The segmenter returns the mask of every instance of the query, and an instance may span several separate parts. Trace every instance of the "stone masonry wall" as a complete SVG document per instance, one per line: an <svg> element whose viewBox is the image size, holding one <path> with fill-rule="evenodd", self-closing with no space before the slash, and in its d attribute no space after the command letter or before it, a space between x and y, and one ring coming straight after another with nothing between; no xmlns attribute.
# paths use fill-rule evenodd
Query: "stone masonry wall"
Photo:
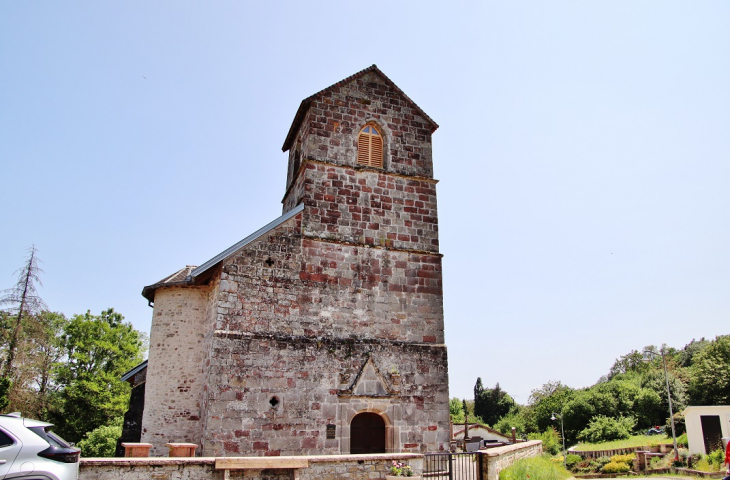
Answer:
<svg viewBox="0 0 730 480"><path fill-rule="evenodd" d="M151 331L149 356L141 441L155 444L153 454L160 455L167 452L166 442L186 442L199 443L201 438L200 419L200 402L203 387L201 375L204 356L203 343L203 314L206 308L208 287L172 287L160 290L156 293Z"/></svg>
<svg viewBox="0 0 730 480"><path fill-rule="evenodd" d="M79 480L224 480L224 471L215 469L215 457L199 458L163 458L155 459L149 458L81 459ZM298 480L340 480L344 478L352 480L371 480L384 478L385 473L393 460L403 461L411 465L418 476L423 470L423 457L419 455L411 455L405 454L387 455L347 456L325 456L307 457L310 464L308 468L298 469ZM257 480L289 480L293 479L292 470L284 469L270 469L268 470L249 470L231 471L230 478Z"/></svg>
<svg viewBox="0 0 730 480"><path fill-rule="evenodd" d="M517 461L524 458L536 457L542 455L542 441L536 440L480 451L483 471L485 475L486 480L499 480L499 472L507 468L512 465Z"/></svg>
<svg viewBox="0 0 730 480"><path fill-rule="evenodd" d="M441 269L441 256L380 249L303 239L298 230L299 218L294 218L225 262L223 267L216 330L280 334L285 335L371 338L440 344L444 342L443 327Z"/></svg>
<svg viewBox="0 0 730 480"><path fill-rule="evenodd" d="M306 206L304 223L304 235L327 240L418 251L438 252L438 222L437 215L436 182L428 179L398 176L381 172L314 162L306 162L284 203L284 212L303 202Z"/></svg>
<svg viewBox="0 0 730 480"><path fill-rule="evenodd" d="M218 303L221 296L221 268L217 267L209 284L209 289L204 320L204 339L203 346L205 354L204 362L201 371L201 377L203 385L200 401L202 418L199 427L199 432L201 439L201 451L204 451L204 441L207 425L209 402L211 387L211 374L210 376L211 365L215 364L213 343L214 345L216 327L219 315L219 308Z"/></svg>
<svg viewBox="0 0 730 480"><path fill-rule="evenodd" d="M211 371L211 387L204 455L229 456L248 454L272 456L323 453L349 453L349 424L354 414L363 411L377 411L386 417L392 436L390 450L420 452L446 450L448 443L448 384L445 347L410 343L284 336L239 334L221 334L217 339L215 350L216 364ZM346 393L369 358L385 377L386 386L392 393L371 397ZM327 424L336 424L336 439L327 440L325 435ZM400 373L400 385L395 385L388 375L396 367Z"/></svg>
<svg viewBox="0 0 730 480"><path fill-rule="evenodd" d="M377 123L384 136L384 166L387 171L402 175L433 178L431 135L431 124L398 90L387 84L383 77L374 72L369 72L361 77L322 94L313 100L297 135L295 145L290 153L290 170L296 154L295 150L298 141L301 146L300 159L310 158L353 168L356 164L357 136L362 127L369 122Z"/></svg>

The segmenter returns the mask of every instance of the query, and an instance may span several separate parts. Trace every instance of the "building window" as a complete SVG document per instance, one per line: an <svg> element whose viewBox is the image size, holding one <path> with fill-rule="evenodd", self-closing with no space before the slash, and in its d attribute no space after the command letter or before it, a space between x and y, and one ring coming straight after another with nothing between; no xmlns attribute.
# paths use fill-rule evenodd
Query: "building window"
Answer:
<svg viewBox="0 0 730 480"><path fill-rule="evenodd" d="M378 168L383 168L383 138L381 134L375 126L371 124L367 124L360 132L358 138L357 164L360 165Z"/></svg>

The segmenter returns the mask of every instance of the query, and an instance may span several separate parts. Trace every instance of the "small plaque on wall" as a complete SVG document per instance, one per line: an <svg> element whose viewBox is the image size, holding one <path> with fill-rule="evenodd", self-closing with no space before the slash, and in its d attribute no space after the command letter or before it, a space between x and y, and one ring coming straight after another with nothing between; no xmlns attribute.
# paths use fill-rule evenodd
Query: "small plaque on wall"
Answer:
<svg viewBox="0 0 730 480"><path fill-rule="evenodd" d="M326 439L335 439L336 437L336 425L332 424L328 424L326 427Z"/></svg>

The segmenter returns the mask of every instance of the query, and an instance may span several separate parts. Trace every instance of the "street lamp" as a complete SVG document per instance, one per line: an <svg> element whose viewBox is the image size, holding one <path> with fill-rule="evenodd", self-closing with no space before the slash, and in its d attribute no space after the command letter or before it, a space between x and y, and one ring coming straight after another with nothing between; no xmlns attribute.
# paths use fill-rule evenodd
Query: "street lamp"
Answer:
<svg viewBox="0 0 730 480"><path fill-rule="evenodd" d="M666 344L663 344L660 351L662 358L666 384L671 425L673 441L673 445L675 454L675 461L679 460L679 459L675 427L673 415L673 411L671 395L669 385L667 368L665 354ZM650 360L657 353L653 350L645 349L644 354L646 361Z"/></svg>
<svg viewBox="0 0 730 480"><path fill-rule="evenodd" d="M551 417L550 420L553 421L557 420L558 418L560 419L561 429L561 433L563 449L563 453L564 467L566 467L567 469L566 460L567 460L565 444L565 437L564 432L563 417L561 414L557 414L553 412Z"/></svg>

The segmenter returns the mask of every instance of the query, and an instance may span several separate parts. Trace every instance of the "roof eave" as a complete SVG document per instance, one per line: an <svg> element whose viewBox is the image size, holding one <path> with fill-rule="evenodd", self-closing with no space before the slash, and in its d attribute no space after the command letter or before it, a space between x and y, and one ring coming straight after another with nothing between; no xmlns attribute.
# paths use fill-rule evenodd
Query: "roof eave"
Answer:
<svg viewBox="0 0 730 480"><path fill-rule="evenodd" d="M212 268L250 243L254 241L266 233L292 218L304 210L304 204L302 203L286 213L235 244L217 255L193 270L189 277L189 283L193 283L207 271Z"/></svg>
<svg viewBox="0 0 730 480"><path fill-rule="evenodd" d="M166 282L158 283L144 287L142 291L142 296L150 302L154 302L154 297L156 290L162 287L183 286L188 285L191 283L188 277L185 280L177 282Z"/></svg>

